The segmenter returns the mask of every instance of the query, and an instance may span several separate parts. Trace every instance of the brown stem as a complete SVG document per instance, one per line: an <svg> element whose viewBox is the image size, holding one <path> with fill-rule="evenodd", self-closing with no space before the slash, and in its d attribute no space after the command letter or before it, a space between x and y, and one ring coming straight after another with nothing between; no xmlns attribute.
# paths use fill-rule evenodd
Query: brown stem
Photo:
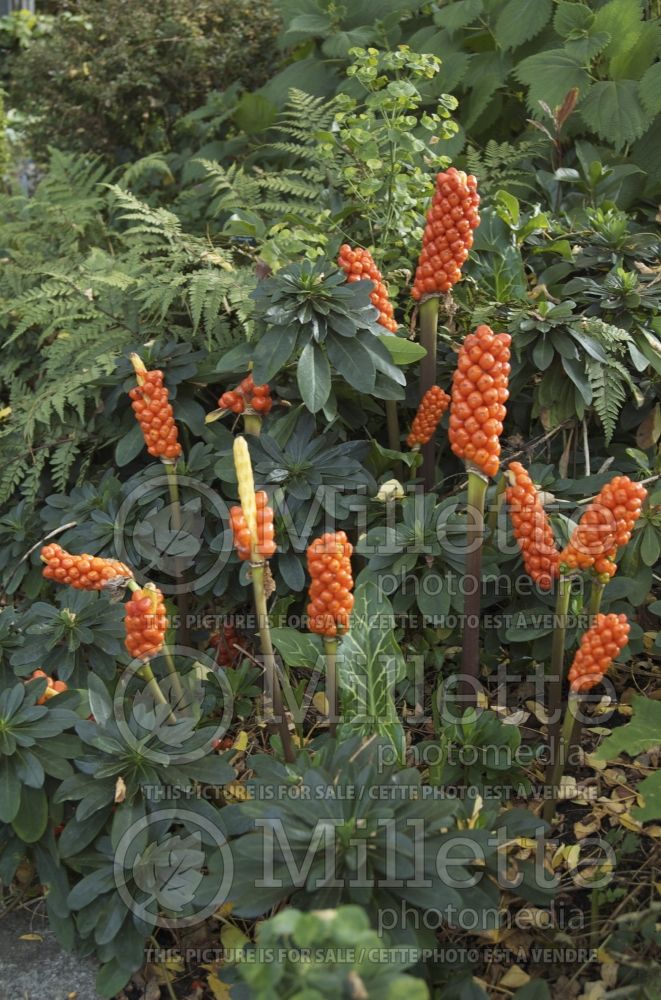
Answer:
<svg viewBox="0 0 661 1000"><path fill-rule="evenodd" d="M559 752L559 738L561 719L562 685L564 673L564 663L567 617L571 592L571 579L562 573L558 581L551 657L547 696L548 733L549 737L549 764L547 770L547 777L549 781Z"/></svg>
<svg viewBox="0 0 661 1000"><path fill-rule="evenodd" d="M550 797L545 800L543 810L543 817L546 822L550 822L553 818L558 799L557 791L562 777L565 764L569 756L569 749L580 734L581 725L578 716L574 714L574 706L579 707L579 697L575 695L570 695L559 740L557 742L557 757L551 760L548 785L551 793Z"/></svg>
<svg viewBox="0 0 661 1000"><path fill-rule="evenodd" d="M479 654L482 552L484 536L484 508L486 492L488 484L482 473L471 468L468 473L468 499L467 550L464 580L471 583L464 587L464 617L462 667L459 689L463 707L475 706L477 691L477 681L479 677Z"/></svg>

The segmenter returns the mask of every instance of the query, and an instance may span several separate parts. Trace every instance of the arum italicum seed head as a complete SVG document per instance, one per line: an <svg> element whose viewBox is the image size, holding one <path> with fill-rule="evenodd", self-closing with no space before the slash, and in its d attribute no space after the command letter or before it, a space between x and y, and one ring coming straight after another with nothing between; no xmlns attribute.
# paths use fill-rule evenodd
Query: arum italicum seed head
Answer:
<svg viewBox="0 0 661 1000"><path fill-rule="evenodd" d="M615 659L627 643L630 629L626 616L622 614L598 614L594 623L582 637L568 675L571 692L584 692L589 690L601 681Z"/></svg>
<svg viewBox="0 0 661 1000"><path fill-rule="evenodd" d="M307 550L308 569L311 579L309 591L310 602L308 606L308 626L310 631L332 638L347 631L350 623L350 615L354 601L352 593L353 581L350 558L353 550L344 531L326 533L312 542Z"/></svg>
<svg viewBox="0 0 661 1000"><path fill-rule="evenodd" d="M168 463L172 462L180 456L182 450L178 440L178 434L172 407L169 401L168 389L164 386L163 372L159 370L148 371L138 354L130 354L138 385L129 391L132 407L141 429L149 454Z"/></svg>
<svg viewBox="0 0 661 1000"><path fill-rule="evenodd" d="M425 444L430 441L443 415L450 403L450 397L443 389L434 384L423 396L412 424L411 431L407 438L407 445L412 448Z"/></svg>
<svg viewBox="0 0 661 1000"><path fill-rule="evenodd" d="M537 490L528 473L519 462L511 462L508 467L508 485L506 491L506 497L515 536L520 546L526 571L533 581L543 589L549 589L559 572L559 553L556 547L553 531Z"/></svg>
<svg viewBox="0 0 661 1000"><path fill-rule="evenodd" d="M437 174L436 189L426 220L421 253L416 271L412 292L413 299L419 300L428 295L445 294L461 277L461 271L473 242L473 231L479 224L477 182L475 177L451 167L447 171Z"/></svg>
<svg viewBox="0 0 661 1000"><path fill-rule="evenodd" d="M146 661L158 653L163 645L167 628L166 609L162 592L152 584L146 584L144 588L135 590L125 605L125 646L131 657Z"/></svg>
<svg viewBox="0 0 661 1000"><path fill-rule="evenodd" d="M616 476L602 488L599 494L584 512L568 543L560 554L560 565L567 570L584 570L593 568L594 572L605 577L612 577L617 571L615 560L618 548L628 544L634 526L640 514L647 492L642 484L634 482L625 476Z"/></svg>
<svg viewBox="0 0 661 1000"><path fill-rule="evenodd" d="M480 325L475 332L466 337L460 349L452 383L449 436L452 452L489 476L496 476L499 467L500 442L506 411L505 404L509 396L510 351L511 337L504 333L495 334L487 325Z"/></svg>
<svg viewBox="0 0 661 1000"><path fill-rule="evenodd" d="M389 296L388 291L381 274L368 250L360 248L351 248L347 243L340 247L338 259L338 265L344 270L349 282L364 280L371 280L374 286L370 299L379 314L377 322L391 333L397 332L397 323L394 318L394 311Z"/></svg>
<svg viewBox="0 0 661 1000"><path fill-rule="evenodd" d="M121 578L131 579L133 575L131 571L123 562L87 554L71 554L54 542L42 548L40 557L45 564L43 571L44 577L77 589L92 591L105 589L111 581Z"/></svg>
<svg viewBox="0 0 661 1000"><path fill-rule="evenodd" d="M253 471L247 444L244 437L237 437L234 442L233 454L238 483L240 506L231 507L230 518L236 548L240 558L257 563L272 556L277 548L274 538L273 511L267 504L268 498L264 491L255 491Z"/></svg>

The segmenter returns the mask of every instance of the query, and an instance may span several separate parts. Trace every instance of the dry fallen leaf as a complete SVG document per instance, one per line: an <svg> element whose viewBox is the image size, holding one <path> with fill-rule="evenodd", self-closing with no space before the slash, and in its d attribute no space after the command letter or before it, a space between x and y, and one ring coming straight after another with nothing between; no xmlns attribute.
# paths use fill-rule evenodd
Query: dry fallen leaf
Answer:
<svg viewBox="0 0 661 1000"><path fill-rule="evenodd" d="M517 989L527 984L531 979L530 975L517 965L512 965L498 983L498 987L513 989Z"/></svg>

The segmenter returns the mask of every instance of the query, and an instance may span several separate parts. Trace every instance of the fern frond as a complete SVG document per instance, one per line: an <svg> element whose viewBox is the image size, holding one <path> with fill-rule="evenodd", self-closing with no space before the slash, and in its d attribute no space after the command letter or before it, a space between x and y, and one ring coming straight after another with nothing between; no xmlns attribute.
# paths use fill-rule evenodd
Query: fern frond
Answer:
<svg viewBox="0 0 661 1000"><path fill-rule="evenodd" d="M593 396L592 404L603 426L606 444L610 444L616 427L619 414L629 393L636 391L631 378L625 367L618 360L610 359L607 364L593 360L589 361L587 367L588 378L592 388Z"/></svg>

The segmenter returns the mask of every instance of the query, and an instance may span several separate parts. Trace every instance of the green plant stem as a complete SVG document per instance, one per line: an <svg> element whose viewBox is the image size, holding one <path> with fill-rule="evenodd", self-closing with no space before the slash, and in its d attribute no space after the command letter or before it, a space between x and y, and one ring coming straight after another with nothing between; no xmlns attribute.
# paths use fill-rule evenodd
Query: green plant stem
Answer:
<svg viewBox="0 0 661 1000"><path fill-rule="evenodd" d="M182 532L182 514L176 465L170 462L163 463L166 471L172 514L172 526L176 537ZM185 592L178 592L176 596L176 602L180 626L177 632L184 646L189 644L189 639L187 621L189 610L189 595ZM178 584L182 581L184 574L180 561L175 555L175 577Z"/></svg>
<svg viewBox="0 0 661 1000"><path fill-rule="evenodd" d="M164 649L163 653L167 668L172 680L172 686L179 703L183 701L184 694L180 678L171 654L168 650ZM154 675L150 665L146 663L146 667L137 672L148 682L156 701L162 704L170 704L164 695ZM127 582L126 586L132 593L142 589L136 581L132 579ZM171 721L176 722L176 718L171 710ZM148 676L151 675L151 682Z"/></svg>
<svg viewBox="0 0 661 1000"><path fill-rule="evenodd" d="M439 307L439 300L437 296L433 296L422 303L419 309L420 335L420 345L426 349L426 354L420 365L420 400L424 396L425 392L435 384L436 380L437 348L437 334ZM434 436L430 441L422 447L423 461L422 467L424 488L427 492L432 491L435 481L436 452Z"/></svg>
<svg viewBox="0 0 661 1000"><path fill-rule="evenodd" d="M338 713L337 657L337 639L329 636L324 636L323 642L325 654L326 678L326 695L329 706L329 734L334 738L337 730L336 717Z"/></svg>
<svg viewBox="0 0 661 1000"><path fill-rule="evenodd" d="M505 501L507 482L505 474L501 474L498 480L493 505L486 515L486 525L489 531L491 536L497 531L499 515Z"/></svg>
<svg viewBox="0 0 661 1000"><path fill-rule="evenodd" d="M601 602L606 583L595 577L592 583L588 612L591 617L595 616L600 612Z"/></svg>
<svg viewBox="0 0 661 1000"><path fill-rule="evenodd" d="M486 493L488 483L483 474L473 469L469 469L467 507L468 516L467 533L467 549L464 579L471 583L464 587L464 617L462 667L462 674L459 687L463 707L473 706L476 701L476 682L479 676L479 655L482 553L484 536L484 509Z"/></svg>
<svg viewBox="0 0 661 1000"><path fill-rule="evenodd" d="M543 817L546 822L552 821L558 799L557 793L571 746L580 734L580 724L572 708L580 703L577 695L571 696L566 709L560 737L557 743L556 756L550 760L549 771L549 778L547 785L551 791L551 796L545 800L543 810Z"/></svg>
<svg viewBox="0 0 661 1000"><path fill-rule="evenodd" d="M558 754L558 739L560 727L560 716L562 685L564 673L564 660L567 617L571 592L571 579L562 573L558 580L551 657L547 690L547 705L549 741L549 775Z"/></svg>
<svg viewBox="0 0 661 1000"><path fill-rule="evenodd" d="M253 589L260 639L261 652L264 659L265 681L265 689L273 698L265 697L264 704L266 720L271 729L279 734L285 759L289 763L294 762L295 756L292 741L283 707L282 696L276 665L269 624L265 587L265 563L251 563Z"/></svg>
<svg viewBox="0 0 661 1000"><path fill-rule="evenodd" d="M168 674L171 680L172 686L178 705L183 705L185 702L184 692L180 677L170 650L164 647L163 654Z"/></svg>
<svg viewBox="0 0 661 1000"><path fill-rule="evenodd" d="M154 699L158 704L167 706L169 710L168 720L173 724L176 724L177 720L173 713L168 700L163 693L153 672L150 664L146 662L137 672L140 677L144 680Z"/></svg>
<svg viewBox="0 0 661 1000"><path fill-rule="evenodd" d="M244 433L259 436L261 431L262 419L257 413L251 412L247 412L243 414L243 423Z"/></svg>

